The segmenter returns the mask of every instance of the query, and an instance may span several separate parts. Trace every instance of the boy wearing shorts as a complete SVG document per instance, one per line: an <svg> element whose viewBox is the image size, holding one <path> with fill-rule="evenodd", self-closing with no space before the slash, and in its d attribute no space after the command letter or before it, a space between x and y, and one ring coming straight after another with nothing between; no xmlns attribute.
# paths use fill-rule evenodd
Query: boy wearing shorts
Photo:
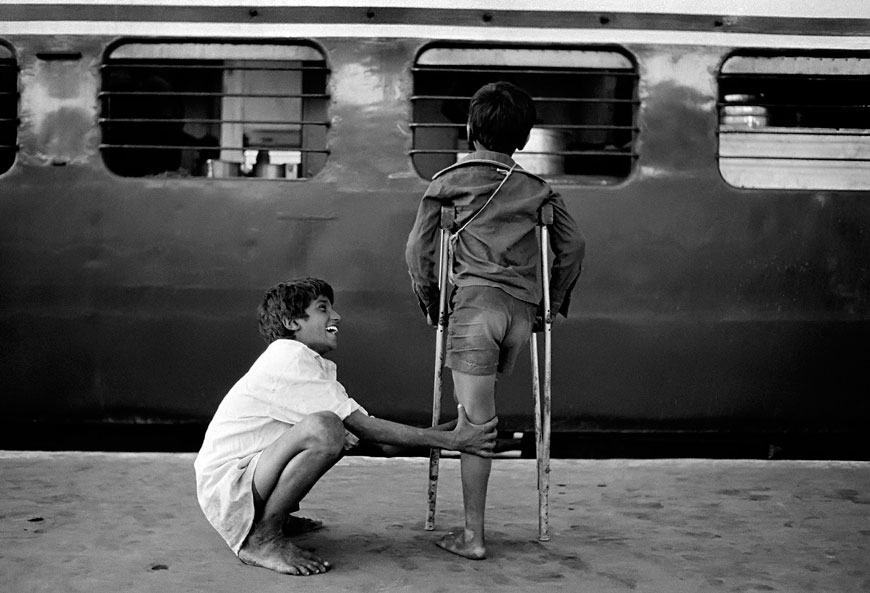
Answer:
<svg viewBox="0 0 870 593"><path fill-rule="evenodd" d="M437 324L439 297L435 253L438 240L442 206L452 206L454 214L447 273L454 288L448 325L445 365L451 369L456 396L472 423L483 423L495 417L495 388L497 376L510 374L523 347L527 344L534 326L541 323L542 289L538 274L539 248L536 232L541 206L551 204L555 218L550 228L550 246L554 254L550 283L551 311L567 315L570 293L579 276L586 243L562 199L544 180L522 169L511 156L525 145L537 118L534 103L525 91L508 82L497 82L481 87L471 99L467 127L469 143L475 150L454 165L437 173L423 196L405 251L413 288L431 326ZM491 460L463 454L460 459L466 527L462 533L449 533L437 543L441 548L473 560L485 558L484 513Z"/></svg>
<svg viewBox="0 0 870 593"><path fill-rule="evenodd" d="M293 535L320 527L320 523L293 515L312 486L360 439L389 446L408 447L440 447L477 455L492 455L496 433L496 420L484 426L471 426L460 407L457 420L434 428L422 429L372 417L350 397L336 377L336 364L322 357L336 348L341 317L333 307L333 289L324 280L304 278L278 284L268 290L258 312L260 333L269 345L248 371L223 398L206 432L204 441L194 463L198 500L206 517L243 562L288 574L309 575L326 572L331 564L319 556L292 543Z"/></svg>

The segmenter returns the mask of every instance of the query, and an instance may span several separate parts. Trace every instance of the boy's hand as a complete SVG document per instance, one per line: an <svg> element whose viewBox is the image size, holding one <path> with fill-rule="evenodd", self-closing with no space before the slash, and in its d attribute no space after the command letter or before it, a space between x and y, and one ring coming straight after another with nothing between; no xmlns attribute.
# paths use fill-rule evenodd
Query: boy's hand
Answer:
<svg viewBox="0 0 870 593"><path fill-rule="evenodd" d="M432 327L438 327L438 321L440 305L436 302L427 308L426 313L427 323Z"/></svg>
<svg viewBox="0 0 870 593"><path fill-rule="evenodd" d="M532 333L541 333L544 329L544 305L542 301L538 306L536 311L535 316L532 327Z"/></svg>
<svg viewBox="0 0 870 593"><path fill-rule="evenodd" d="M481 425L472 424L467 417L464 407L460 404L458 408L458 418L453 433L453 445L451 449L483 457L492 457L496 442L497 432L496 428L498 420L496 417Z"/></svg>
<svg viewBox="0 0 870 593"><path fill-rule="evenodd" d="M346 451L350 450L358 445L360 441L358 437L349 431L345 430L344 449Z"/></svg>
<svg viewBox="0 0 870 593"><path fill-rule="evenodd" d="M539 311L535 316L535 318L532 327L532 333L541 333L544 329L544 325L543 316Z"/></svg>
<svg viewBox="0 0 870 593"><path fill-rule="evenodd" d="M545 328L544 317L544 309L543 304L540 304L536 313L534 321L532 327L532 333L538 333L543 332ZM555 310L551 309L551 314L549 320L550 324L555 324L557 319L557 314L553 312Z"/></svg>
<svg viewBox="0 0 870 593"><path fill-rule="evenodd" d="M454 419L448 422L442 423L432 427L434 430L443 431L452 431L456 427L458 420Z"/></svg>
<svg viewBox="0 0 870 593"><path fill-rule="evenodd" d="M418 303L422 312L426 318L427 322L430 326L437 327L440 304L440 291L436 289L423 293L414 288L417 293Z"/></svg>

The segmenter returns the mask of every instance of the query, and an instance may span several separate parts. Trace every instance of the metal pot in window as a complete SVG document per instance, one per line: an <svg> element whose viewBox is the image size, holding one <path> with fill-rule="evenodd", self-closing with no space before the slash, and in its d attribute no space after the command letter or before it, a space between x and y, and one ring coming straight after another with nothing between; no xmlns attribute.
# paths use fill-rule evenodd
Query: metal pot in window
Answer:
<svg viewBox="0 0 870 593"><path fill-rule="evenodd" d="M239 177L241 174L241 163L237 162L212 159L208 159L205 164L205 176L212 178L226 178Z"/></svg>
<svg viewBox="0 0 870 593"><path fill-rule="evenodd" d="M768 111L766 107L753 104L754 102L759 101L759 97L753 95L735 94L729 94L724 97L726 105L722 106L720 123L721 125L737 127L754 128L764 127L768 125Z"/></svg>

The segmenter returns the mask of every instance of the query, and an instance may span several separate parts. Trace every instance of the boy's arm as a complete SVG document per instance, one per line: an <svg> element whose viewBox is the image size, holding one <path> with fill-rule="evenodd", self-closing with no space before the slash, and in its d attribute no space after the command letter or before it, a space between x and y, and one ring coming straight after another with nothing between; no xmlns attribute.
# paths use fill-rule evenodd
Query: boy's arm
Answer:
<svg viewBox="0 0 870 593"><path fill-rule="evenodd" d="M438 239L441 203L430 194L431 187L424 195L419 206L416 219L408 238L405 253L405 257L412 283L412 287L418 299L421 309L430 321L437 318L437 311L439 295L435 256ZM435 313L431 315L434 307Z"/></svg>
<svg viewBox="0 0 870 593"><path fill-rule="evenodd" d="M585 255L585 240L576 223L567 209L563 199L559 194L553 192L549 202L553 207L553 223L549 226L550 238L550 244L554 254L552 267L550 287L551 309L553 315L559 313L567 317L570 295L581 273L583 259Z"/></svg>
<svg viewBox="0 0 870 593"><path fill-rule="evenodd" d="M474 425L469 422L461 404L458 408L458 419L452 431L439 430L441 426L434 428L418 428L369 416L359 411L352 412L344 421L346 427L361 438L366 440L404 447L430 447L454 450L483 457L492 457L497 435L497 417L482 425Z"/></svg>

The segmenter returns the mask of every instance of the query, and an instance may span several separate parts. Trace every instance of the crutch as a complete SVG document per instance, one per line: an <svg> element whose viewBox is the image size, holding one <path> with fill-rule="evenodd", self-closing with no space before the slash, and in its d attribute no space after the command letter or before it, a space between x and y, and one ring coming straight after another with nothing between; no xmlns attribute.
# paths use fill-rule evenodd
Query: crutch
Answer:
<svg viewBox="0 0 870 593"><path fill-rule="evenodd" d="M439 424L442 395L442 386L444 355L444 339L447 322L447 312L446 308L448 288L449 235L453 224L454 209L444 205L441 209L440 225L441 229L440 234L439 273L438 279L439 289L439 312L437 322L433 392L432 421L433 427ZM424 528L430 531L435 529L435 514L439 471L440 449L436 448L430 448L429 473L427 493L428 508Z"/></svg>
<svg viewBox="0 0 870 593"><path fill-rule="evenodd" d="M551 392L551 319L548 253L549 246L548 227L553 221L552 205L546 204L540 210L540 231L541 277L543 289L544 355L544 382L543 399L541 395L539 372L538 344L536 336L533 332L530 340L532 385L534 401L536 445L538 504L538 521L539 541L549 541L549 489L550 465Z"/></svg>

